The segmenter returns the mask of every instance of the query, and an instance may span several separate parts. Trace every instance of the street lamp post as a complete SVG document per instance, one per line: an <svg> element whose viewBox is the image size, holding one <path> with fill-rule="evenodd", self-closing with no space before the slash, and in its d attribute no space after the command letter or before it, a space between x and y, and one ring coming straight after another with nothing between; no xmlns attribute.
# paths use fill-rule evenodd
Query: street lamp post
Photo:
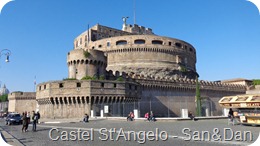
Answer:
<svg viewBox="0 0 260 146"><path fill-rule="evenodd" d="M6 57L5 63L6 61L7 63L10 62L9 57L11 55L11 51L7 49L4 49L0 51L0 59L2 55L5 55Z"/></svg>

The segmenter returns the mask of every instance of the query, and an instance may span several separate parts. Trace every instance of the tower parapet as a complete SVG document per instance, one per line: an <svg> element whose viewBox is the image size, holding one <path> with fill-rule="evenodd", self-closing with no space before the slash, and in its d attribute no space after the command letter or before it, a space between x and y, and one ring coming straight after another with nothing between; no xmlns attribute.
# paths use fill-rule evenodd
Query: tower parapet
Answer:
<svg viewBox="0 0 260 146"><path fill-rule="evenodd" d="M107 66L106 60L107 60L102 51L94 50L89 50L77 49L69 52L67 56L67 61L69 72L69 78L72 78L81 79L86 76L94 77L94 76L98 77L103 76L105 76L106 70L106 64Z"/></svg>

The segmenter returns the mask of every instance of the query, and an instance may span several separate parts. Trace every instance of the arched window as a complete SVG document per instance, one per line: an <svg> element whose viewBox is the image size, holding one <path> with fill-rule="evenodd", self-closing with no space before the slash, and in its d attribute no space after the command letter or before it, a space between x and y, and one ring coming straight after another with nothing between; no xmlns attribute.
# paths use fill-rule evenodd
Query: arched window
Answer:
<svg viewBox="0 0 260 146"><path fill-rule="evenodd" d="M137 40L136 41L135 39L134 44L145 44L145 40L139 39Z"/></svg>
<svg viewBox="0 0 260 146"><path fill-rule="evenodd" d="M193 53L193 49L191 48L189 48L191 53L192 51Z"/></svg>
<svg viewBox="0 0 260 146"><path fill-rule="evenodd" d="M119 40L121 41L117 41L116 44L117 45L126 45L127 43L127 41L125 40Z"/></svg>
<svg viewBox="0 0 260 146"><path fill-rule="evenodd" d="M176 44L175 42L175 46L181 48L182 46L182 44L177 42Z"/></svg>
<svg viewBox="0 0 260 146"><path fill-rule="evenodd" d="M157 44L162 45L163 43L163 41L159 40L154 40L153 39L152 44Z"/></svg>

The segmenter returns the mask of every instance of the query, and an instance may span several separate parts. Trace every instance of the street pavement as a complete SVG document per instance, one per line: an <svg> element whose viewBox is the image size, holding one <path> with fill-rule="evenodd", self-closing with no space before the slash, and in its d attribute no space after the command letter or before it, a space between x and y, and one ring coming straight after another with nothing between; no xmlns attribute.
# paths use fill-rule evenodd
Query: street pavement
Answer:
<svg viewBox="0 0 260 146"><path fill-rule="evenodd" d="M107 120L103 119L97 120L92 120L88 123L77 122L67 123L44 123L37 125L37 132L31 132L32 126L29 126L29 131L25 133L21 132L22 125L13 125L9 126L5 125L4 120L1 118L0 123L1 128L19 141L22 145L31 146L39 146L43 145L56 146L64 145L73 146L89 145L102 146L112 146L116 145L123 146L140 146L144 145L155 146L206 146L210 145L213 146L219 146L224 145L228 146L239 145L248 145L254 142L259 135L260 127L237 125L228 125L227 119L190 121L191 120L183 121L167 121L147 122L142 120L130 122L119 120Z"/></svg>

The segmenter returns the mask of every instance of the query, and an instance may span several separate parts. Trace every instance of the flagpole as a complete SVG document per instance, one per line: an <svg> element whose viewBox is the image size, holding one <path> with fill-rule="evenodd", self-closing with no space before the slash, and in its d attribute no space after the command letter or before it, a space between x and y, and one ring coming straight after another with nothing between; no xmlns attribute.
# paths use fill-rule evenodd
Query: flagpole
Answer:
<svg viewBox="0 0 260 146"><path fill-rule="evenodd" d="M36 75L34 78L34 87L33 91L36 92Z"/></svg>

